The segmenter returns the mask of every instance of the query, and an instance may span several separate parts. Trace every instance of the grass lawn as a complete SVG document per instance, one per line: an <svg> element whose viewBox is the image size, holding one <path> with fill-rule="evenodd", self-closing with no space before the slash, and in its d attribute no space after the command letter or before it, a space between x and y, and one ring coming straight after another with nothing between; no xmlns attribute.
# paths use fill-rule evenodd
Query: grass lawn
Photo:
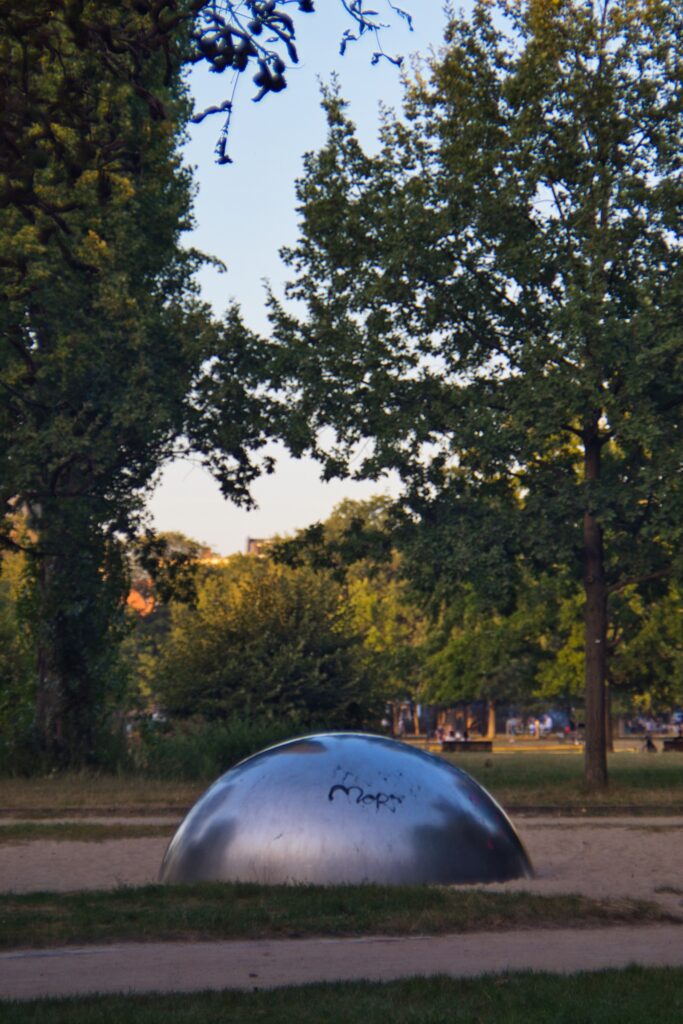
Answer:
<svg viewBox="0 0 683 1024"><path fill-rule="evenodd" d="M12 948L131 941L257 938L275 937L437 934L506 928L579 927L672 920L656 904L626 900L594 900L579 896L540 896L526 892L494 893L481 890L434 887L345 886L333 887L209 883L189 886L150 886L91 892L11 894L0 894L0 948Z"/></svg>
<svg viewBox="0 0 683 1024"><path fill-rule="evenodd" d="M99 842L115 839L128 839L166 836L170 839L175 830L175 826L156 824L90 823L86 821L64 823L56 822L28 822L6 825L0 820L0 845L14 844L40 840L59 841L84 841Z"/></svg>
<svg viewBox="0 0 683 1024"><path fill-rule="evenodd" d="M250 993L226 992L165 996L94 997L2 1004L3 1024L167 1024L251 1024L260 1020L272 1024L409 1024L583 1024L670 1024L683 1020L683 969L631 969L563 977L545 974L511 974L464 980L437 977L385 983L343 983L298 987Z"/></svg>
<svg viewBox="0 0 683 1024"><path fill-rule="evenodd" d="M162 781L133 776L123 776L74 772L67 772L44 777L27 778L0 778L0 811L10 814L18 813L22 816L56 817L69 813L98 813L143 814L164 811L181 814L189 808L206 787L207 782L199 781L195 783Z"/></svg>
<svg viewBox="0 0 683 1024"><path fill-rule="evenodd" d="M604 794L588 795L582 787L583 758L579 755L526 752L511 754L469 754L447 755L449 761L463 768L481 782L505 808L554 807L571 811L598 811L602 807L678 812L683 812L683 754L671 753L654 755L626 752L615 753L609 757L610 787ZM65 773L43 778L21 779L0 779L0 813L40 817L56 817L69 814L106 813L119 814L184 813L204 790L210 779L196 782L165 782L138 777Z"/></svg>
<svg viewBox="0 0 683 1024"><path fill-rule="evenodd" d="M583 785L583 757L560 754L527 752L515 754L472 754L446 755L447 759L472 775L506 808L556 807L570 811L599 811L600 807L666 811L683 813L683 754L673 753L655 755L644 753L618 752L609 756L609 789L603 793L587 794Z"/></svg>

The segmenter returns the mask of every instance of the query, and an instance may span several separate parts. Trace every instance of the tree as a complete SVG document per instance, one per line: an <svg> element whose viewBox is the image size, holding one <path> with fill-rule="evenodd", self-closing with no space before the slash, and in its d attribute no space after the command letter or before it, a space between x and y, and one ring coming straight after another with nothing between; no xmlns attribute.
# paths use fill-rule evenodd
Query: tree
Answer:
<svg viewBox="0 0 683 1024"><path fill-rule="evenodd" d="M628 703L648 710L670 710L683 702L683 609L680 588L672 582L663 595L647 605L637 591L628 595L628 607L624 610L630 621L630 633L625 635L610 665L610 686L615 696L625 695Z"/></svg>
<svg viewBox="0 0 683 1024"><path fill-rule="evenodd" d="M423 531L423 567L443 589L468 582L506 600L520 572L571 572L585 593L586 782L593 789L607 784L604 713L608 600L621 589L681 570L681 249L680 240L682 96L679 86L682 6L647 0L479 2L469 18L451 17L444 51L407 91L406 121L387 116L378 156L364 154L338 96L327 93L328 144L308 157L300 188L301 240L284 256L296 274L287 294L305 304L308 316L301 322L272 299L273 329L281 351L274 373L286 384L296 450L308 449L321 459L327 476L349 473L373 477L393 467L409 482L408 511Z"/></svg>
<svg viewBox="0 0 683 1024"><path fill-rule="evenodd" d="M196 606L173 605L168 639L162 643L156 673L156 692L164 709L175 717L199 715L209 720L241 715L286 718L309 725L319 723L341 727L356 726L374 719L377 706L359 632L355 630L339 585L326 574L303 567L295 569L272 563L267 557L233 556L225 568L209 570L199 587Z"/></svg>
<svg viewBox="0 0 683 1024"><path fill-rule="evenodd" d="M678 585L670 581L666 587L659 586L654 594L641 587L628 586L611 598L608 634L608 696L611 709L630 714L635 708L660 711L671 710L683 700L683 634L681 598ZM552 657L541 666L536 678L539 696L553 699L560 695L577 696L581 694L582 655L581 621L583 601L579 592L563 601L557 609L551 647Z"/></svg>
<svg viewBox="0 0 683 1024"><path fill-rule="evenodd" d="M424 656L429 627L428 620L411 596L402 566L402 557L393 544L389 499L377 496L364 501L343 500L323 523L317 523L271 545L268 552L275 560L291 566L304 566L328 572L343 586L343 599L355 628L362 637L367 656L375 664L374 672L384 699L421 699L424 692Z"/></svg>
<svg viewBox="0 0 683 1024"><path fill-rule="evenodd" d="M556 653L551 642L554 625L559 586L555 580L527 580L521 583L514 605L503 612L492 610L471 587L464 590L460 597L444 607L431 633L426 670L429 698L440 701L485 700L490 702L527 707L537 702L537 679L544 670L550 675L556 663Z"/></svg>
<svg viewBox="0 0 683 1024"><path fill-rule="evenodd" d="M193 276L203 257L181 246L180 233L191 224L192 177L182 166L178 149L190 105L179 72L165 80L165 69L153 56L139 62L127 55L136 75L127 81L109 71L97 47L82 48L68 21L69 5L61 5L45 30L58 51L52 64L9 36L5 75L13 74L10 110L18 109L31 143L37 139L31 186L38 201L7 201L0 215L2 308L0 312L0 535L6 548L24 550L34 598L26 604L37 658L35 754L59 765L96 762L98 733L123 686L115 652L123 632L128 570L121 539L139 534L145 495L163 462L173 454L192 449L210 466L227 494L246 501L249 482L259 469L250 454L261 442L263 419L252 393L258 358L227 341L227 331L198 299ZM43 105L61 108L68 83L85 111L81 129L38 118L30 131L20 101L38 92ZM164 98L165 118L149 119L148 94ZM131 7L110 5L105 11L115 25L131 17ZM14 532L17 512L25 519L23 539ZM9 194L16 184L10 169L4 181Z"/></svg>

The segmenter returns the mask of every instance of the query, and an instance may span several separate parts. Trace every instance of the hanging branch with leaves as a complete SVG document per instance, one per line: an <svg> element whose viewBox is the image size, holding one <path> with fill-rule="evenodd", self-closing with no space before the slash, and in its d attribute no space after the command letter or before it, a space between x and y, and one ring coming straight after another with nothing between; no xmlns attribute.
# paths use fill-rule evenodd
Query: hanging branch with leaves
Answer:
<svg viewBox="0 0 683 1024"><path fill-rule="evenodd" d="M230 163L231 159L226 151L235 91L239 77L251 65L257 68L252 80L258 89L253 102L259 102L269 93L279 93L287 87L285 72L299 61L296 43L296 23L284 8L295 4L299 13L315 13L313 0L214 0L197 11L192 36L194 47L190 57L192 63L207 62L214 73L234 72L229 98L206 108L193 117L193 123L200 123L211 114L226 113L226 118L216 146L217 163ZM378 20L378 12L367 8L365 0L339 0L356 27L344 31L340 44L340 54L345 54L348 44L368 34L374 34L377 47L370 60L374 66L383 58L400 68L403 58L387 54L381 44L381 31L389 27L388 23ZM386 0L386 6L406 22L412 32L412 15Z"/></svg>

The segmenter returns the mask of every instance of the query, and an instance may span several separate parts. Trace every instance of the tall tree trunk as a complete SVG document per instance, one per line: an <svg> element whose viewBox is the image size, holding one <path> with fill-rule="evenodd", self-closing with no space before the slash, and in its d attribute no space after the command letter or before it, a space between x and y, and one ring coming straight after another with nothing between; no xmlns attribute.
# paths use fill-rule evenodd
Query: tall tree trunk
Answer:
<svg viewBox="0 0 683 1024"><path fill-rule="evenodd" d="M489 699L487 703L488 714L487 715L487 728L485 736L485 739L493 741L495 739L496 727L496 705L494 699Z"/></svg>
<svg viewBox="0 0 683 1024"><path fill-rule="evenodd" d="M105 536L85 505L79 508L75 504L66 511L54 505L32 510L31 526L36 548L30 553L33 594L26 613L37 653L36 693L34 729L35 745L45 767L82 767L108 755L106 744L99 744L99 738L108 738L107 721L122 683L117 657L117 642L120 637L125 577L118 559L118 550L108 554Z"/></svg>
<svg viewBox="0 0 683 1024"><path fill-rule="evenodd" d="M44 614L54 604L52 593L54 582L55 558L45 556L38 565L35 578L38 604L42 613L36 628L37 663L35 737L40 755L46 758L46 763L53 766L61 762L64 739L64 696L61 673L56 650L58 626L53 616Z"/></svg>
<svg viewBox="0 0 683 1024"><path fill-rule="evenodd" d="M606 750L609 752L614 752L614 740L612 714L612 690L610 680L608 679L605 686L605 721L606 743Z"/></svg>
<svg viewBox="0 0 683 1024"><path fill-rule="evenodd" d="M605 788L607 784L605 697L607 622L607 590L605 578L602 529L593 509L587 506L583 519L583 568L585 595L585 701L586 720L585 741L585 781L588 788L594 790ZM602 444L596 423L585 438L585 479L587 483L599 480Z"/></svg>

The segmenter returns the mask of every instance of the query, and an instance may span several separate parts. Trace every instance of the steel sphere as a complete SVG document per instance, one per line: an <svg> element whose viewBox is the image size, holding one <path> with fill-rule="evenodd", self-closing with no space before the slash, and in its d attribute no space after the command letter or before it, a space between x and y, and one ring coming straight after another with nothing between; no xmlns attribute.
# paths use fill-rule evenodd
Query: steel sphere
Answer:
<svg viewBox="0 0 683 1024"><path fill-rule="evenodd" d="M360 884L479 883L498 882L533 875L529 859L509 819L490 795L467 773L440 759L402 743L379 736L353 733L331 733L304 737L279 744L247 759L225 773L200 798L180 825L164 856L159 877L164 882L182 883L214 880L274 884Z"/></svg>

